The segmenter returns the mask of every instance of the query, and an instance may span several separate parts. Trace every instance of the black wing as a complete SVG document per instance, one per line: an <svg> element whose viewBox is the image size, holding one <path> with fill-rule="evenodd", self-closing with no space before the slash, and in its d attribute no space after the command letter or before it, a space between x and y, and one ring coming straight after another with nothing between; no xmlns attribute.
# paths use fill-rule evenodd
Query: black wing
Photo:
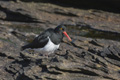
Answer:
<svg viewBox="0 0 120 80"><path fill-rule="evenodd" d="M52 35L51 34L50 31L53 29L49 29L47 30L34 39L33 42L26 45L22 47L22 51L23 50L27 48L40 48L44 47L47 43L49 39L48 40L48 36Z"/></svg>

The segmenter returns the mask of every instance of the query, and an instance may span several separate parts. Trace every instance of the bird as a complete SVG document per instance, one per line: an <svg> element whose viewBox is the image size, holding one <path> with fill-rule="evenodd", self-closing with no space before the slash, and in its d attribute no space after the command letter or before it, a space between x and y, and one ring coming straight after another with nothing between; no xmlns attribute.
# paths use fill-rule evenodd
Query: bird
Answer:
<svg viewBox="0 0 120 80"><path fill-rule="evenodd" d="M72 41L70 37L69 36L66 31L66 27L63 25L59 25L55 28L50 28L46 30L36 37L35 38L32 42L26 45L22 46L22 50L29 49L33 49L34 51L41 52L47 52L48 54L48 55L52 53L54 53L54 51L58 49L60 45L60 44L62 41L64 36L66 36L70 42Z"/></svg>

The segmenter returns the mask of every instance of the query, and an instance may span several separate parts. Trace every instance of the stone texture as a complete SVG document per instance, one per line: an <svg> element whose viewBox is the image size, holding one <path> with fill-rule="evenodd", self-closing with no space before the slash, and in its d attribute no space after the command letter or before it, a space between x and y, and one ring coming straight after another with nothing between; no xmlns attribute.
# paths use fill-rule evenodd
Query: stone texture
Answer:
<svg viewBox="0 0 120 80"><path fill-rule="evenodd" d="M120 30L119 25L120 27L120 15L115 13L113 13L97 10L84 10L75 8L59 6L54 4L49 3L33 2L28 2L21 0L16 0L16 3L12 0L10 1L0 1L0 76L1 80L119 80L120 78L120 44L119 40ZM54 28L55 27L61 23L62 23L66 25L67 29L67 31L70 35L70 36L73 40L73 42L68 42L67 38L64 38L61 44L59 49L53 54L49 55L48 57L39 55L39 53L36 53L31 50L26 51L22 51L20 50L21 46L27 43L32 41L34 37L46 29L50 27ZM108 37L106 36L111 36L112 38Z"/></svg>

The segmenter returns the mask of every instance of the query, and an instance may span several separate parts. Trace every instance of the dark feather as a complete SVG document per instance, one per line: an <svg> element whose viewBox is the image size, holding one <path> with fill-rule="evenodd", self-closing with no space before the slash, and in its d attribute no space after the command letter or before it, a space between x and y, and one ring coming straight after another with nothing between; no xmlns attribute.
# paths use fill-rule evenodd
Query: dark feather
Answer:
<svg viewBox="0 0 120 80"><path fill-rule="evenodd" d="M60 25L58 26L54 29L50 28L51 29L48 29L42 33L37 37L33 40L33 42L26 45L22 47L22 50L29 48L33 49L36 48L42 48L47 44L49 40L48 37L49 37L52 42L57 45L60 44L61 40L62 42L63 36L63 30L64 32L66 28L64 27L66 26ZM61 28L62 28L62 29L61 30Z"/></svg>
<svg viewBox="0 0 120 80"><path fill-rule="evenodd" d="M39 35L39 36L34 39L33 42L28 44L24 46L22 46L22 50L26 49L27 48L32 48L30 49L36 48L40 48L44 47L47 43L49 39L48 40L48 36L51 36L51 33L49 32L53 31L53 29L49 29L47 30Z"/></svg>

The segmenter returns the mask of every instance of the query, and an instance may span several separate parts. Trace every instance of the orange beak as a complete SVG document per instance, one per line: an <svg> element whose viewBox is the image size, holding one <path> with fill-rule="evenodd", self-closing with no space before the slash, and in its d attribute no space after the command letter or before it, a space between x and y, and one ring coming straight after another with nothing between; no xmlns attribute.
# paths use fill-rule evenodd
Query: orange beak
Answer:
<svg viewBox="0 0 120 80"><path fill-rule="evenodd" d="M66 32L65 30L64 32L63 32L65 36L70 40L68 41L73 41L71 39Z"/></svg>

